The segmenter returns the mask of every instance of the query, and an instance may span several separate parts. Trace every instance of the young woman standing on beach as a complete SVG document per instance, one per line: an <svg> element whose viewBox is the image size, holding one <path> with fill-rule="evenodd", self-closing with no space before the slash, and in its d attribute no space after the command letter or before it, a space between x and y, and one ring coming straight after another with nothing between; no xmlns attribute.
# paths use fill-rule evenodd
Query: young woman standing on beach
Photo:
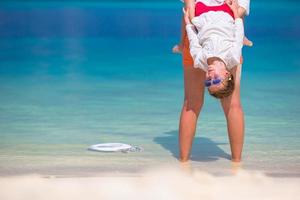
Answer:
<svg viewBox="0 0 300 200"><path fill-rule="evenodd" d="M206 73L202 70L198 68L194 68L193 58L190 56L189 43L186 33L184 33L182 43L182 58L184 73L184 100L181 113L179 125L179 160L186 163L189 159L193 141L195 135L197 122L199 114L203 105ZM220 100L227 122L227 127L231 150L232 160L234 162L240 162L244 138L244 116L240 99L240 80L241 66L239 66L234 68L233 74L235 85L234 91L231 95ZM185 0L185 9L189 14L191 19L195 16L195 0ZM222 0L210 0L220 4Z"/></svg>

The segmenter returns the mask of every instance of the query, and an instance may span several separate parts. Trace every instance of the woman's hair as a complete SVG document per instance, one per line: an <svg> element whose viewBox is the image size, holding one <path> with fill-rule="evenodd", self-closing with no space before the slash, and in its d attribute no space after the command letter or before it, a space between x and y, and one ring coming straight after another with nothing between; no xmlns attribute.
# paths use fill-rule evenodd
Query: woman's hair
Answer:
<svg viewBox="0 0 300 200"><path fill-rule="evenodd" d="M220 83L224 85L225 86L216 91L213 91L213 92L208 89L208 90L210 94L211 95L216 98L221 99L227 97L231 95L234 89L234 78L232 74L230 74Z"/></svg>

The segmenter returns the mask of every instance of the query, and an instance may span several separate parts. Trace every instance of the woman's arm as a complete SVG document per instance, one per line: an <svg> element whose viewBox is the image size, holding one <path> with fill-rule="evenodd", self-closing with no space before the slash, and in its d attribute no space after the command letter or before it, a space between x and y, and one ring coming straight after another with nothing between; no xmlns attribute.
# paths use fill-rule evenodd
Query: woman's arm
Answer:
<svg viewBox="0 0 300 200"><path fill-rule="evenodd" d="M240 17L244 17L245 15L249 15L250 11L250 0L238 0L238 6L239 4L238 12Z"/></svg>
<svg viewBox="0 0 300 200"><path fill-rule="evenodd" d="M245 14L246 16L246 12L245 8L241 7L239 7L238 10L238 16L242 18L244 18Z"/></svg>
<svg viewBox="0 0 300 200"><path fill-rule="evenodd" d="M194 18L195 14L195 0L184 0L185 6L185 8L189 14L189 18L191 19Z"/></svg>

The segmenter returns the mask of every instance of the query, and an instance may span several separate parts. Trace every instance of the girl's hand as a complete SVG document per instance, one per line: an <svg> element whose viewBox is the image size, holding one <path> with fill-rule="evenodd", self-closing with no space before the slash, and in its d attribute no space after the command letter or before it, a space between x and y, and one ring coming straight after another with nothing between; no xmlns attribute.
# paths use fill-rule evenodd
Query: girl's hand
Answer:
<svg viewBox="0 0 300 200"><path fill-rule="evenodd" d="M184 17L184 21L186 25L188 24L192 24L191 23L189 15L189 10L185 10L185 8L183 8Z"/></svg>
<svg viewBox="0 0 300 200"><path fill-rule="evenodd" d="M226 3L230 8L233 12L234 14L234 18L239 18L238 11L239 6L237 2L237 0L225 0Z"/></svg>

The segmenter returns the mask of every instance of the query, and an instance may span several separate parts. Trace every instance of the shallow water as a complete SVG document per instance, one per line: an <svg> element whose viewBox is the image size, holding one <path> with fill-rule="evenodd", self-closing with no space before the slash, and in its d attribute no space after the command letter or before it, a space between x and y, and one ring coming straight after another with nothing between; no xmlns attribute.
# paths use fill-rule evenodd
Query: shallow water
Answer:
<svg viewBox="0 0 300 200"><path fill-rule="evenodd" d="M174 3L141 4L135 3L107 3L103 4L91 3L48 3L38 4L4 3L0 8L0 144L0 175L9 175L32 173L67 175L91 175L102 172L136 172L166 163L177 165L178 150L177 145L178 122L183 95L182 70L180 56L171 54L170 49L179 39L180 4ZM300 176L300 94L299 84L300 64L300 29L298 23L300 16L295 9L296 3L286 3L286 12L279 12L281 3L277 3L267 8L261 3L253 2L250 16L246 21L247 36L254 41L254 48L244 48L244 63L242 78L242 97L246 120L246 132L243 167L248 170L259 170L273 176ZM226 174L231 170L229 146L227 136L225 120L218 102L207 95L198 126L192 154L192 164L195 168L219 175ZM121 142L142 146L145 152L129 153L98 153L85 150L89 145L103 142Z"/></svg>

